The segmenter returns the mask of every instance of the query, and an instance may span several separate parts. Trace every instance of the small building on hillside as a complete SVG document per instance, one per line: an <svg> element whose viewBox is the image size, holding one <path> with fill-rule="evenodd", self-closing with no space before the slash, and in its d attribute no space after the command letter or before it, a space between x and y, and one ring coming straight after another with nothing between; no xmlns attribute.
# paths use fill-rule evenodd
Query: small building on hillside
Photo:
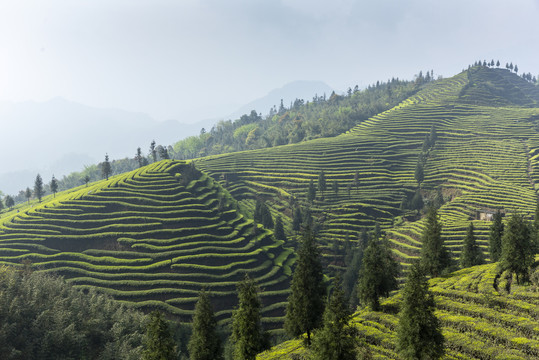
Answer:
<svg viewBox="0 0 539 360"><path fill-rule="evenodd" d="M493 217L496 212L496 210L490 209L480 209L476 211L476 220L488 221L492 221L493 219ZM501 210L502 216L506 213L505 212L502 208Z"/></svg>

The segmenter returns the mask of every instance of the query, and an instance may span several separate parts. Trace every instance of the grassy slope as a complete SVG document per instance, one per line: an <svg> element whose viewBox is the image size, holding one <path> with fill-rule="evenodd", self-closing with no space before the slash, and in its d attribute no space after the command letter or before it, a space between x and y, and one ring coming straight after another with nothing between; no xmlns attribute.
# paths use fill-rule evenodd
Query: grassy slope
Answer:
<svg viewBox="0 0 539 360"><path fill-rule="evenodd" d="M461 270L444 278L437 278L430 280L430 291L434 293L437 307L436 314L440 320L446 341L446 354L444 359L539 359L539 293L527 287L512 285L509 294L506 290L507 281L504 275L497 279L496 263ZM400 295L396 294L386 300L383 304L384 311L378 312L361 309L355 313L352 322L366 341L375 359L398 359L395 349L396 341L396 330L398 322L397 310L401 300ZM283 343L257 357L260 360L290 359L291 354L306 354L301 340L291 340Z"/></svg>
<svg viewBox="0 0 539 360"><path fill-rule="evenodd" d="M188 167L185 162L161 161L135 171L68 192L60 193L54 198L48 197L40 204L22 205L1 218L0 235L0 263L21 267L24 261L30 261L33 270L61 274L77 287L95 287L119 300L141 308L159 308L184 321L190 318L199 289L204 286L213 292L218 319L226 322L236 301L235 283L247 272L261 285L264 305L263 317L269 328L280 327L288 290L291 258L280 242L274 241L271 232L254 223L236 211L231 196L210 178L203 174L196 174L192 179L184 180Z"/></svg>
<svg viewBox="0 0 539 360"><path fill-rule="evenodd" d="M439 210L444 227L443 234L455 257L459 255L461 242L468 224L477 210L503 207L507 212L520 211L528 214L533 212L536 200L535 181L538 175L539 141L537 126L539 117L538 96L530 91L526 98L521 96L529 84L517 76L501 69L472 68L469 75L465 72L451 78L435 82L401 104L362 123L341 136L263 150L214 156L197 160L197 164L216 179L221 181L234 196L252 207L254 197L261 196L268 200L275 210L286 214L285 222L290 222L292 205L299 202L306 204L305 196L309 180L316 182L320 172L324 170L329 188L334 179L340 184L338 193L328 190L313 203L312 210L323 226L320 235L321 242L329 245L334 240L354 239L362 228L372 226L376 220L387 229L395 254L405 267L419 254L422 221L401 222L399 206L403 195L413 193L417 185L413 175L424 138L434 125L439 136L436 145L428 154L422 191L426 197L441 185L445 197L452 200ZM482 247L486 250L489 222L475 221L476 234ZM348 194L345 187L353 182L356 170L359 174L360 185ZM502 89L509 99L496 97L491 93Z"/></svg>

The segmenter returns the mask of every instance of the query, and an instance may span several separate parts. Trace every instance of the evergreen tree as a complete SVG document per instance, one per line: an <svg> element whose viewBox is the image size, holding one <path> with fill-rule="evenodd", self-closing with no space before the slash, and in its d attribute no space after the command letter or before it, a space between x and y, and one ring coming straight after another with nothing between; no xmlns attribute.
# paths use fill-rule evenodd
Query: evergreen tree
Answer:
<svg viewBox="0 0 539 360"><path fill-rule="evenodd" d="M285 329L290 336L298 336L307 332L307 345L311 344L311 332L320 325L324 309L324 301L326 290L323 281L323 274L320 256L320 251L315 241L313 233L308 227L303 235L298 254L296 265L291 283L291 294L288 299L285 322Z"/></svg>
<svg viewBox="0 0 539 360"><path fill-rule="evenodd" d="M357 348L359 339L356 328L348 324L351 318L345 298L344 293L340 285L340 279L337 277L332 295L323 315L323 327L319 330L315 331L313 339L313 348L314 360L355 360L357 356Z"/></svg>
<svg viewBox="0 0 539 360"><path fill-rule="evenodd" d="M302 217L301 210L299 207L300 206L296 206L294 210L292 226L292 229L297 232L298 231L300 230L302 221Z"/></svg>
<svg viewBox="0 0 539 360"><path fill-rule="evenodd" d="M372 236L369 241L368 245L364 252L361 267L359 272L358 293L359 299L361 303L370 307L374 310L379 310L379 298L383 296L387 297L391 291L397 288L398 264L392 257L388 241L385 239L380 239L376 236Z"/></svg>
<svg viewBox="0 0 539 360"><path fill-rule="evenodd" d="M141 148L139 147L138 146L136 154L135 159L140 167L144 166L144 158L142 154Z"/></svg>
<svg viewBox="0 0 539 360"><path fill-rule="evenodd" d="M150 320L147 327L145 348L143 354L142 360L172 360L176 359L176 346L166 321L162 316L162 314L158 311L153 311L150 315Z"/></svg>
<svg viewBox="0 0 539 360"><path fill-rule="evenodd" d="M502 242L502 238L504 231L504 225L502 221L502 214L499 208L493 217L493 221L490 228L489 237L489 244L490 258L493 263L499 261L501 254Z"/></svg>
<svg viewBox="0 0 539 360"><path fill-rule="evenodd" d="M282 240L287 241L287 240L283 225L281 215L277 215L275 222L274 231L274 235L277 240Z"/></svg>
<svg viewBox="0 0 539 360"><path fill-rule="evenodd" d="M316 188L315 188L313 180L311 179L308 186L307 196L307 200L312 203L316 197Z"/></svg>
<svg viewBox="0 0 539 360"><path fill-rule="evenodd" d="M323 170L319 173L318 180L318 189L321 193L323 197L323 195L327 188L327 185L324 171Z"/></svg>
<svg viewBox="0 0 539 360"><path fill-rule="evenodd" d="M25 196L27 199L28 203L30 203L30 199L32 196L32 192L30 188L28 186L25 191Z"/></svg>
<svg viewBox="0 0 539 360"><path fill-rule="evenodd" d="M435 307L434 296L428 291L428 282L419 263L415 262L411 267L408 275L406 283L402 291L402 300L397 333L397 350L403 359L417 360L426 359L438 359L442 357L444 353L444 338L442 334L440 324L434 313Z"/></svg>
<svg viewBox="0 0 539 360"><path fill-rule="evenodd" d="M413 210L417 210L418 215L423 208L424 206L424 203L423 198L419 189L417 189L411 201L411 204L410 204Z"/></svg>
<svg viewBox="0 0 539 360"><path fill-rule="evenodd" d="M153 139L150 145L150 155L152 156L153 162L156 162L157 160L157 156L156 143Z"/></svg>
<svg viewBox="0 0 539 360"><path fill-rule="evenodd" d="M43 194L44 194L43 186L43 182L41 177L40 174L37 174L34 185L34 194L40 203L41 202Z"/></svg>
<svg viewBox="0 0 539 360"><path fill-rule="evenodd" d="M463 246L459 262L461 267L464 268L473 266L483 264L483 255L481 250L477 244L475 239L473 222L470 222L467 232L466 236L463 242Z"/></svg>
<svg viewBox="0 0 539 360"><path fill-rule="evenodd" d="M8 195L7 195L4 200L6 207L8 207L10 210L15 204L15 202L12 196Z"/></svg>
<svg viewBox="0 0 539 360"><path fill-rule="evenodd" d="M356 171L354 175L354 185L356 188L356 192L358 192L359 182L359 171Z"/></svg>
<svg viewBox="0 0 539 360"><path fill-rule="evenodd" d="M535 258L534 249L530 233L530 228L521 214L513 214L509 220L502 239L502 249L500 261L500 268L504 271L510 271L516 274L517 278L517 283L521 283L529 280L529 272Z"/></svg>
<svg viewBox="0 0 539 360"><path fill-rule="evenodd" d="M86 187L87 187L90 180L90 179L89 175L85 175L83 179L84 182Z"/></svg>
<svg viewBox="0 0 539 360"><path fill-rule="evenodd" d="M449 267L451 259L447 249L445 248L441 234L441 225L438 220L437 210L431 206L427 212L425 229L424 230L421 239L422 243L421 256L421 264L428 275L435 277L439 276L443 271L445 269Z"/></svg>
<svg viewBox="0 0 539 360"><path fill-rule="evenodd" d="M332 184L332 188L335 195L338 195L339 189L339 185L337 180L334 180Z"/></svg>
<svg viewBox="0 0 539 360"><path fill-rule="evenodd" d="M424 178L424 169L422 161L418 160L414 174L414 176L419 185L420 184L423 182Z"/></svg>
<svg viewBox="0 0 539 360"><path fill-rule="evenodd" d="M105 156L105 160L101 165L101 167L102 177L108 180L109 176L110 176L112 171L110 162L109 161L109 157L107 153Z"/></svg>
<svg viewBox="0 0 539 360"><path fill-rule="evenodd" d="M234 346L234 360L254 360L257 354L267 348L267 341L261 327L261 315L260 317L261 303L258 294L258 289L253 281L247 274L242 282L240 282L237 287L239 304L237 309L233 312L232 319L232 339Z"/></svg>
<svg viewBox="0 0 539 360"><path fill-rule="evenodd" d="M203 289L199 294L198 300L195 307L195 312L193 317L192 332L188 345L190 360L217 360L222 359L222 352L220 340L216 330L216 320L214 316L212 305L210 299L210 294Z"/></svg>
<svg viewBox="0 0 539 360"><path fill-rule="evenodd" d="M54 176L54 174L51 180L50 186L51 192L52 192L54 197L58 190L58 183Z"/></svg>

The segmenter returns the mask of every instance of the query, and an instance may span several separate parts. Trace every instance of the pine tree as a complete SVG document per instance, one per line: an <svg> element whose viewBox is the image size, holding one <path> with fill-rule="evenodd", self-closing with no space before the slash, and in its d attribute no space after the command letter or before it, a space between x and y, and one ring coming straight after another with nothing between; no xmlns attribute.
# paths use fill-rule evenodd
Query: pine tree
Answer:
<svg viewBox="0 0 539 360"><path fill-rule="evenodd" d="M440 324L434 313L435 307L434 296L428 291L428 282L419 263L415 262L411 267L408 275L406 283L402 291L402 300L397 333L397 350L403 359L408 359L412 360L421 359L438 359L442 357L444 353L444 338L442 334Z"/></svg>
<svg viewBox="0 0 539 360"><path fill-rule="evenodd" d="M10 210L15 204L15 202L12 196L8 195L7 195L4 200L6 207L8 207Z"/></svg>
<svg viewBox="0 0 539 360"><path fill-rule="evenodd" d="M361 267L359 272L358 293L360 302L374 310L379 310L379 298L383 296L387 297L391 291L397 288L398 264L392 257L389 245L386 239L380 239L376 236L372 236L369 241L368 245L364 252Z"/></svg>
<svg viewBox="0 0 539 360"><path fill-rule="evenodd" d="M337 180L334 180L332 183L332 188L335 195L338 195L339 189L339 185Z"/></svg>
<svg viewBox="0 0 539 360"><path fill-rule="evenodd" d="M447 249L445 248L441 234L441 225L438 220L437 210L431 206L427 212L425 229L424 230L421 239L422 243L421 256L421 264L428 275L435 277L439 276L444 270L450 266L451 259Z"/></svg>
<svg viewBox="0 0 539 360"><path fill-rule="evenodd" d="M258 294L258 289L253 281L247 274L243 280L237 286L239 306L233 313L232 318L232 333L231 335L234 346L234 360L254 360L259 352L263 351L268 345L261 327L261 315L260 317L261 303Z"/></svg>
<svg viewBox="0 0 539 360"><path fill-rule="evenodd" d="M470 222L467 232L466 236L463 242L463 246L459 262L461 267L464 268L473 266L483 264L483 255L480 248L476 243L476 239L475 239L473 222Z"/></svg>
<svg viewBox="0 0 539 360"><path fill-rule="evenodd" d="M34 185L34 194L40 203L41 202L43 194L44 194L43 186L43 182L41 177L40 174L37 174Z"/></svg>
<svg viewBox="0 0 539 360"><path fill-rule="evenodd" d="M58 190L58 183L54 176L54 174L51 180L50 187L52 194L53 192L54 197Z"/></svg>
<svg viewBox="0 0 539 360"><path fill-rule="evenodd" d="M424 178L424 169L422 161L418 160L414 174L414 176L419 185L420 184L423 182Z"/></svg>
<svg viewBox="0 0 539 360"><path fill-rule="evenodd" d="M140 167L144 166L144 157L142 156L142 152L140 147L138 147L137 150L136 154L135 159Z"/></svg>
<svg viewBox="0 0 539 360"><path fill-rule="evenodd" d="M302 217L301 210L298 205L294 210L292 225L292 229L297 232L298 231L301 229Z"/></svg>
<svg viewBox="0 0 539 360"><path fill-rule="evenodd" d="M422 198L421 191L418 189L417 189L411 201L411 204L410 204L413 210L417 210L418 215L423 208L424 206L423 196Z"/></svg>
<svg viewBox="0 0 539 360"><path fill-rule="evenodd" d="M30 188L28 186L25 191L25 196L27 199L28 203L30 203L30 199L32 196L32 192Z"/></svg>
<svg viewBox="0 0 539 360"><path fill-rule="evenodd" d="M504 271L510 271L516 274L517 278L517 283L521 283L529 280L529 271L534 261L534 248L530 233L530 228L521 214L513 214L507 224L502 240L502 249L500 261L500 268Z"/></svg>
<svg viewBox="0 0 539 360"><path fill-rule="evenodd" d="M275 222L274 231L274 235L277 240L280 240L287 241L287 240L283 225L281 215L277 215Z"/></svg>
<svg viewBox="0 0 539 360"><path fill-rule="evenodd" d="M167 323L159 311L153 311L150 315L150 320L147 326L145 349L144 350L142 360L171 360L176 359L176 346L171 334Z"/></svg>
<svg viewBox="0 0 539 360"><path fill-rule="evenodd" d="M155 140L152 140L151 144L150 145L150 155L152 156L153 162L155 162L157 161L157 157L156 144Z"/></svg>
<svg viewBox="0 0 539 360"><path fill-rule="evenodd" d="M291 294L288 299L285 322L285 329L290 336L298 336L307 332L307 345L311 344L311 332L320 325L324 309L324 301L326 290L323 281L323 274L320 256L320 252L310 228L307 228L303 234L297 258L296 265L291 283Z"/></svg>
<svg viewBox="0 0 539 360"><path fill-rule="evenodd" d="M315 188L313 180L311 179L308 186L307 196L307 200L312 203L316 197L316 188Z"/></svg>
<svg viewBox="0 0 539 360"><path fill-rule="evenodd" d="M319 173L318 180L318 189L321 193L323 197L323 195L327 188L327 185L324 171L323 170Z"/></svg>
<svg viewBox="0 0 539 360"><path fill-rule="evenodd" d="M490 228L489 237L489 246L490 258L493 263L499 261L501 254L502 241L502 237L504 232L504 225L502 221L502 214L499 208L494 215L492 224Z"/></svg>
<svg viewBox="0 0 539 360"><path fill-rule="evenodd" d="M315 331L313 339L313 347L314 360L355 360L357 356L357 347L359 343L359 338L357 334L357 330L348 324L351 318L342 288L340 284L340 278L337 277L332 295L323 315L323 327L319 330Z"/></svg>
<svg viewBox="0 0 539 360"><path fill-rule="evenodd" d="M111 165L109 161L109 157L107 153L105 156L105 160L101 165L102 178L103 176L107 181L112 171L111 169Z"/></svg>
<svg viewBox="0 0 539 360"><path fill-rule="evenodd" d="M192 333L188 345L190 360L217 360L222 359L222 352L220 339L216 330L216 321L210 300L210 294L203 289L199 294L198 300L196 304L192 327Z"/></svg>

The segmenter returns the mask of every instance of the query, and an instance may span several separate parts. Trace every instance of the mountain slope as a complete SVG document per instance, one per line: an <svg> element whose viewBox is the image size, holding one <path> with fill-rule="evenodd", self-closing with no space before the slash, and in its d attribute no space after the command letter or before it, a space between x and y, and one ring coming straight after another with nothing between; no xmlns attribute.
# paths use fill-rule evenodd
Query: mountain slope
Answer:
<svg viewBox="0 0 539 360"><path fill-rule="evenodd" d="M199 290L205 287L212 292L218 319L227 321L236 302L235 284L247 273L262 287L263 319L270 329L280 324L288 291L291 258L290 251L283 249L282 242L274 240L271 232L247 219L235 209L235 203L226 192L212 180L185 162L173 161L162 161L120 176L50 198L40 204L14 211L1 219L0 236L0 263L16 266L29 261L34 271L51 272L65 276L69 282L80 288L92 287L111 295L116 299L144 309L159 308L183 321L190 319Z"/></svg>
<svg viewBox="0 0 539 360"><path fill-rule="evenodd" d="M488 264L459 271L446 278L438 278L430 280L430 291L434 294L437 309L436 315L440 320L445 339L446 354L443 359L535 359L539 357L539 293L529 286L517 286L508 281L506 274L498 275L497 264ZM378 312L361 309L355 313L352 322L359 331L361 337L365 339L375 359L400 359L395 350L396 344L396 331L398 323L398 310L401 299L398 293L382 303L384 311ZM305 354L301 340L293 340L279 345L270 351L260 354L257 359L266 360L289 359L292 354Z"/></svg>
<svg viewBox="0 0 539 360"><path fill-rule="evenodd" d="M425 157L424 179L419 189L426 202L431 200L439 188L447 201L439 212L444 226L443 234L454 256L458 257L467 225L473 219L480 245L485 251L489 222L475 220L476 212L501 207L507 212L519 211L529 215L535 209L539 140L537 128L539 108L527 106L472 105L473 99L480 97L466 92L471 77L465 72L453 77L428 84L419 92L395 107L369 119L340 136L262 150L214 156L196 160L198 165L216 179L228 178L222 182L234 196L252 206L254 197L265 197L276 211L283 212L290 223L293 209L297 204L311 209L321 229L318 236L329 252L336 240L342 245L346 239L356 239L362 230L378 222L387 230L395 254L404 266L418 256L421 245L419 239L424 222L415 220L410 211L403 212L400 208L403 197L410 199L418 187L414 174L419 157ZM520 77L501 69L471 68L475 82L484 83L506 77L520 87ZM311 204L306 199L309 180L315 183L323 170L329 188L335 180L339 191L327 190ZM434 126L437 134L435 146L422 153L423 141ZM343 263L330 257L329 261L338 267ZM356 172L359 184L355 183Z"/></svg>

